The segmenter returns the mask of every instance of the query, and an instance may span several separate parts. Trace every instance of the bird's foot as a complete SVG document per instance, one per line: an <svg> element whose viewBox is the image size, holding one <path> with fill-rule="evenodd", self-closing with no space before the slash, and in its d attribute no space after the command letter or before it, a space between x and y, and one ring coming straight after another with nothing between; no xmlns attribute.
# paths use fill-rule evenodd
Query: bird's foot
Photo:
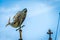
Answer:
<svg viewBox="0 0 60 40"><path fill-rule="evenodd" d="M17 31L24 27L26 25L23 25L21 26L17 29L15 30Z"/></svg>

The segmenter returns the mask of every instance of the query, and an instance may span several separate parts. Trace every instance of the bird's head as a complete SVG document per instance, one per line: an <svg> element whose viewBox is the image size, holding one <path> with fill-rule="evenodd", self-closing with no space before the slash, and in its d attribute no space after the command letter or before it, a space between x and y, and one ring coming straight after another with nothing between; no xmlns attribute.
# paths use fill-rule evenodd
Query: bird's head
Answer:
<svg viewBox="0 0 60 40"><path fill-rule="evenodd" d="M25 14L27 12L27 8L24 8L23 11Z"/></svg>

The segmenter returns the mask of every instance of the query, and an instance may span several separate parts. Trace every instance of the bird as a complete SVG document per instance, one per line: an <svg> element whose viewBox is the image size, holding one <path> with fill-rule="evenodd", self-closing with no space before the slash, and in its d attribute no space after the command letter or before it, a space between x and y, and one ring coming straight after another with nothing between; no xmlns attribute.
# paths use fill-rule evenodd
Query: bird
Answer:
<svg viewBox="0 0 60 40"><path fill-rule="evenodd" d="M13 18L13 22L10 22L10 17L7 24L6 23L6 28L9 24L10 25L15 28L17 28L21 26L25 19L27 14L27 8L25 8L21 11L18 11L14 17Z"/></svg>

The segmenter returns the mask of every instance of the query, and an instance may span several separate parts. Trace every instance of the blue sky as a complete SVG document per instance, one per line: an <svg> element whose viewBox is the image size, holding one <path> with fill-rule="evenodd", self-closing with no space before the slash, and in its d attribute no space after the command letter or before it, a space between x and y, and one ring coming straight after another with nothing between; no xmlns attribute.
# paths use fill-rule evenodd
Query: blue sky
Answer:
<svg viewBox="0 0 60 40"><path fill-rule="evenodd" d="M19 38L19 32L18 31L14 31L17 29L10 26L6 27L5 26L7 23L10 16L11 18L11 22L13 17L18 11L20 11L25 8L27 8L28 12L27 10L27 16L23 24L26 26L23 28L22 27L23 33L23 40L48 40L48 36L49 37L46 33L47 33L48 29L51 29L53 33L52 37L53 39L54 40L55 40L56 31L58 20L60 9L60 1L58 0L25 0L27 1L23 0L9 0L11 1L7 0L0 0L0 40L18 40ZM60 26L58 30L58 35L57 40L60 40L60 31L59 33L60 29Z"/></svg>

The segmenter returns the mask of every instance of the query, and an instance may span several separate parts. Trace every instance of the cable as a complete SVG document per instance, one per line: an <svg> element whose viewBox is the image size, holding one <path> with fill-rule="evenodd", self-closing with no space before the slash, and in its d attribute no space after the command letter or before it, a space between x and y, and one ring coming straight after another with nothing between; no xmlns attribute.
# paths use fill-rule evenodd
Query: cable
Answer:
<svg viewBox="0 0 60 40"><path fill-rule="evenodd" d="M57 27L56 31L55 40L57 40L57 37L59 25L60 17L60 12L59 15Z"/></svg>

